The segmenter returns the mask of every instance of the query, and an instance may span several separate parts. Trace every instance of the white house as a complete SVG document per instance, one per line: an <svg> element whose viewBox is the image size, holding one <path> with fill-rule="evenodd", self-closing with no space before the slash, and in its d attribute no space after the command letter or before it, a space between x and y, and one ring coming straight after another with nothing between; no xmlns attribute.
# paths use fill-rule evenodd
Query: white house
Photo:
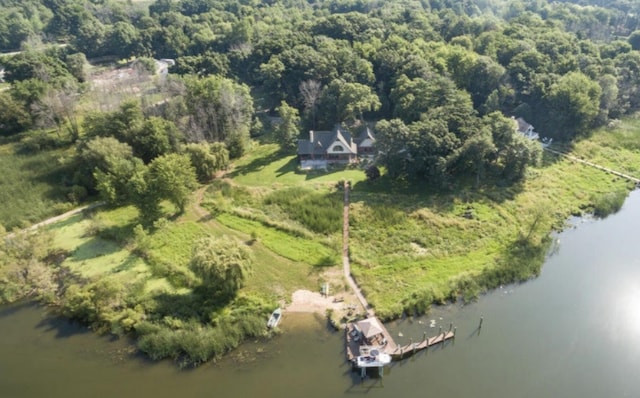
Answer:
<svg viewBox="0 0 640 398"><path fill-rule="evenodd" d="M539 140L539 134L534 131L534 127L530 124L520 117L516 118L512 117L515 122L516 127L516 131L522 134L526 137L533 140Z"/></svg>

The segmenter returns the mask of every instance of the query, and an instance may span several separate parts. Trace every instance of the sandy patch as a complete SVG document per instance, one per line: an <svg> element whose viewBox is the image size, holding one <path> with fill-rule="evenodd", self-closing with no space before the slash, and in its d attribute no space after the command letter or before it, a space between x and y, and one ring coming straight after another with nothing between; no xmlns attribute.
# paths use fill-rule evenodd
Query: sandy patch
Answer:
<svg viewBox="0 0 640 398"><path fill-rule="evenodd" d="M292 296L292 302L284 309L287 312L319 313L324 314L328 308L338 312L345 307L345 302L335 302L335 297L333 296L324 297L319 293L306 290L296 290Z"/></svg>

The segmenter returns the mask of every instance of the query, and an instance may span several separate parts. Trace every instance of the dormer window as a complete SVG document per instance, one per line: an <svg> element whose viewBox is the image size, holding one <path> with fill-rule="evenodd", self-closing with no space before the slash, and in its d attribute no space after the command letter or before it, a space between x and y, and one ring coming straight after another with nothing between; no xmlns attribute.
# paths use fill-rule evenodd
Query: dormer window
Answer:
<svg viewBox="0 0 640 398"><path fill-rule="evenodd" d="M333 147L333 151L336 152L343 152L344 150L344 148L340 145L336 145Z"/></svg>

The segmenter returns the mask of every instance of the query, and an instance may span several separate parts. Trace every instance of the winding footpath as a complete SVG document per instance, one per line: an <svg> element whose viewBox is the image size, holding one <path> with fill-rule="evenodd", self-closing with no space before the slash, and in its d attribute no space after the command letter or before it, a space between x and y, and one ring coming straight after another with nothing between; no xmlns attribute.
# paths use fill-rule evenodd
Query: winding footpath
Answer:
<svg viewBox="0 0 640 398"><path fill-rule="evenodd" d="M74 209L59 215L50 218L23 229L17 232L13 232L6 235L7 238L11 238L20 232L28 232L36 230L40 228L71 217L84 211L93 209L100 206L104 206L105 202L101 201L92 204L80 207Z"/></svg>

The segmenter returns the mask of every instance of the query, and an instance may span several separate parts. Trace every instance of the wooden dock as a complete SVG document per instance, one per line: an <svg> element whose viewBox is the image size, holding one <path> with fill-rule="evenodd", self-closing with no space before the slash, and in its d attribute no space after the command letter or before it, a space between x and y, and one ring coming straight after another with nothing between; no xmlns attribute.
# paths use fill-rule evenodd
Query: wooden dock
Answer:
<svg viewBox="0 0 640 398"><path fill-rule="evenodd" d="M393 360L400 360L407 357L412 355L418 352L447 341L447 340L455 338L455 334L453 330L441 333L436 336L428 338L425 337L422 341L415 343L411 343L401 347L397 347L393 352L388 352L391 356Z"/></svg>
<svg viewBox="0 0 640 398"><path fill-rule="evenodd" d="M361 346L369 347L373 346L382 352L389 354L394 361L397 361L408 357L418 352L455 338L455 330L451 330L439 333L438 335L428 338L425 336L422 341L407 344L403 346L398 346L388 331L381 322L379 322L382 327L382 333L374 339L370 340L363 338L356 328L355 323L349 323L345 329L345 333L346 347L345 346L346 356L348 361L354 363L357 357L360 356Z"/></svg>

